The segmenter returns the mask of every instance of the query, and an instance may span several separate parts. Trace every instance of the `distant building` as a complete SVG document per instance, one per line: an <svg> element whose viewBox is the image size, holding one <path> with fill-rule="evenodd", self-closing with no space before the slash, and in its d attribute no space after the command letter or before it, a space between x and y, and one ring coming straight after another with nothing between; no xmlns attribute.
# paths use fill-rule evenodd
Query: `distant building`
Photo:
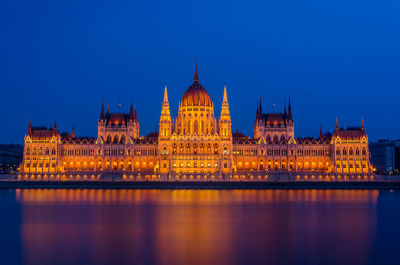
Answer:
<svg viewBox="0 0 400 265"><path fill-rule="evenodd" d="M371 164L373 165L376 170L376 173L383 174L396 174L396 175L400 174L399 169L400 171L400 139L398 140L380 140L374 143L370 143Z"/></svg>
<svg viewBox="0 0 400 265"><path fill-rule="evenodd" d="M5 174L14 173L18 171L18 167L22 160L23 154L23 147L22 145L10 144L6 145L2 144L0 144L0 174Z"/></svg>
<svg viewBox="0 0 400 265"><path fill-rule="evenodd" d="M56 121L52 128L32 127L30 122L24 141L24 157L20 171L26 176L60 173L82 175L98 175L105 172L121 172L128 174L182 174L182 177L204 174L202 179L213 178L215 173L227 175L235 173L257 172L266 176L266 172L313 172L341 174L346 178L350 175L359 177L370 172L372 168L369 162L368 137L362 120L360 127L339 128L338 120L333 133L323 134L321 130L318 138L295 138L295 125L290 100L281 113L276 112L268 113L262 112L261 100L258 105L254 125L254 138L239 132L232 132L227 90L226 85L223 90L223 97L219 118L215 115L214 104L205 88L200 83L196 65L193 82L186 90L179 104L178 117L171 117L167 86L165 85L158 130L145 136L140 135L137 111L131 102L130 113L111 113L108 107L104 111L104 103L101 107L97 137L76 137L74 130L70 135L58 132Z"/></svg>

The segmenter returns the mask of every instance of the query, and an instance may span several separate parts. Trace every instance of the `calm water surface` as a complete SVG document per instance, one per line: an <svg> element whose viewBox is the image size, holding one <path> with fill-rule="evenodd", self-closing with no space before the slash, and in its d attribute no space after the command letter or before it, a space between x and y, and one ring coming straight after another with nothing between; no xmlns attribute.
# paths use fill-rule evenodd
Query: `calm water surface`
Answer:
<svg viewBox="0 0 400 265"><path fill-rule="evenodd" d="M400 264L400 191L318 190L44 190L27 190L0 190L0 264L216 264L220 265L231 264Z"/></svg>

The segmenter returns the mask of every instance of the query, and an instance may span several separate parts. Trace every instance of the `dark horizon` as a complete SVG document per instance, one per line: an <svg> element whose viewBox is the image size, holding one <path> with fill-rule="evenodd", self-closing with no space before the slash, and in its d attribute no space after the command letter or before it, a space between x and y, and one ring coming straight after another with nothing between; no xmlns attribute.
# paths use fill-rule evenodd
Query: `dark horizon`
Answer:
<svg viewBox="0 0 400 265"><path fill-rule="evenodd" d="M380 139L399 139L400 126L397 121L400 73L400 4L395 2L356 1L350 2L343 0L328 2L310 1L305 3L289 0L279 3L237 2L215 3L211 1L194 2L176 1L165 3L161 1L139 2L123 1L118 6L106 1L99 3L95 1L70 1L66 3L40 1L32 2L22 0L0 3L0 20L5 27L0 44L0 86L3 92L0 113L4 125L0 135L0 143L22 143L30 118L33 126L52 126L56 117L59 131L70 131L73 125L77 136L96 136L102 98L112 111L117 112L119 99L122 105L122 111L127 112L132 98L136 102L141 132L143 136L154 130L159 121L165 80L167 84L172 114L176 117L179 102L187 87L192 84L195 57L198 63L200 82L206 88L214 104L215 114L219 116L224 84L226 80L232 120L232 131L238 126L240 131L252 137L257 103L262 96L264 112L271 111L273 101L277 111L283 111L284 101L291 97L296 137L318 136L320 127L332 133L337 117L341 127L360 126L363 117L370 142Z"/></svg>

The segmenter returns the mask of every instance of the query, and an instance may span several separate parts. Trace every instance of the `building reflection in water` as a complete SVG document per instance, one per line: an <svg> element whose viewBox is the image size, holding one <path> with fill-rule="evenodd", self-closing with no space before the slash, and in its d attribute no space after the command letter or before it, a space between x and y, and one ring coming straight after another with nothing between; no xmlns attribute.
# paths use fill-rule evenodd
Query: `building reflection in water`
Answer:
<svg viewBox="0 0 400 265"><path fill-rule="evenodd" d="M16 197L22 208L21 233L25 263L30 264L44 263L63 264L72 263L99 264L120 263L153 264L280 264L286 263L307 264L368 263L374 242L376 225L376 205L379 192L372 190L92 190L88 189L76 190L72 189L48 190L16 190Z"/></svg>

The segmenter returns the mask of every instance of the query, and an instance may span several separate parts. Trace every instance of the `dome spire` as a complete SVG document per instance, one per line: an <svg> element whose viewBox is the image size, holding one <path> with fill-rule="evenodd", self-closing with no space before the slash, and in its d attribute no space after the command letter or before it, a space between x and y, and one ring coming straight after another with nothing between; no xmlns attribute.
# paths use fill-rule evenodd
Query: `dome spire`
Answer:
<svg viewBox="0 0 400 265"><path fill-rule="evenodd" d="M195 71L193 80L194 82L198 82L199 80L198 72L197 67L197 61L196 59L195 66Z"/></svg>

